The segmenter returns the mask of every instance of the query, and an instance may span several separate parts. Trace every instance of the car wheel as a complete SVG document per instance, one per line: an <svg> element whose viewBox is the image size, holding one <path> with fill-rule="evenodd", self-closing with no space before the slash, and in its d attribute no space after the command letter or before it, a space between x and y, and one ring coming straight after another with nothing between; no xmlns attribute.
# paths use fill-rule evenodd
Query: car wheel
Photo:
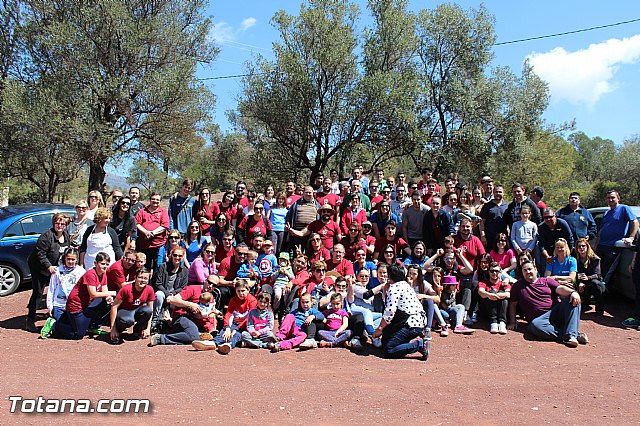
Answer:
<svg viewBox="0 0 640 426"><path fill-rule="evenodd" d="M21 280L20 275L17 270L10 266L0 264L0 296L6 296L11 294L15 292L18 288L20 284Z"/></svg>

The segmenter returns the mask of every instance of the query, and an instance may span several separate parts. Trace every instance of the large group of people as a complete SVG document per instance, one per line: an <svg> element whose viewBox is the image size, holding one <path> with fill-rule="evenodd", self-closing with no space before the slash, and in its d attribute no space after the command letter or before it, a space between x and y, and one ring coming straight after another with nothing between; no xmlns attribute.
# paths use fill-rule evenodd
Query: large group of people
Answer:
<svg viewBox="0 0 640 426"><path fill-rule="evenodd" d="M103 334L116 345L130 328L133 337L148 339L149 346L182 344L226 354L239 346L275 351L343 346L357 351L370 344L391 358L416 353L427 360L433 333L473 335L476 322L485 320L491 334L502 335L518 327L517 315L528 323L526 332L536 339L556 340L572 348L589 341L580 328L580 315L595 306L595 314L603 314L622 246L635 244L639 221L614 189L605 195L609 207L599 229L577 192L570 193L567 205L557 210L544 204L544 190L537 185L527 193L525 186L516 182L509 188L514 200L507 201L505 188L485 175L470 189L453 174L438 183L429 167L421 171L421 180L411 182L403 171L386 178L380 169L369 179L358 165L347 179L339 179L337 171L315 177L313 186L286 182L280 192L271 184L262 192L250 189L243 180L217 198L206 186L194 193L193 180L186 178L164 209L161 194L151 192L148 206L141 202L138 187L111 193L109 206L95 190L75 205L76 217L54 214L51 229L41 235L29 260L34 283L25 329L37 333L35 318L45 287L49 286L46 302L50 317L39 331L42 338L82 339L87 334ZM636 301L636 313L623 323L630 327L640 326L640 301ZM640 288L640 271L632 264L635 286Z"/></svg>

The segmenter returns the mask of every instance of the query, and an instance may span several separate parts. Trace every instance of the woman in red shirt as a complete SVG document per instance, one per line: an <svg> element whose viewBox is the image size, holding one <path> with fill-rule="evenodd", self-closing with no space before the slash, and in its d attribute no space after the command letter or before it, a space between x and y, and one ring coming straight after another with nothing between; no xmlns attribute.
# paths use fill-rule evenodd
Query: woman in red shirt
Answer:
<svg viewBox="0 0 640 426"><path fill-rule="evenodd" d="M74 340L80 340L89 332L96 334L107 334L99 328L109 310L109 304L116 295L116 291L109 291L107 287L107 278L106 274L110 260L109 255L100 251L96 256L94 268L85 273L74 287L68 297L65 314L54 325L54 332L61 337Z"/></svg>

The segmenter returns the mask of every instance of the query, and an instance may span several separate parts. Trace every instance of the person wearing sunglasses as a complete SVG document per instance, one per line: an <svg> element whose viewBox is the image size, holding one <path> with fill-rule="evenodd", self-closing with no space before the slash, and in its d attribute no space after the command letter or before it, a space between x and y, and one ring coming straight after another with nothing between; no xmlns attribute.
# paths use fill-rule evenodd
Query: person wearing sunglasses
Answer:
<svg viewBox="0 0 640 426"><path fill-rule="evenodd" d="M86 229L94 224L93 220L89 219L87 214L88 206L84 200L80 200L75 206L76 214L72 221L69 222L66 229L70 236L70 245L76 249L80 247Z"/></svg>
<svg viewBox="0 0 640 426"><path fill-rule="evenodd" d="M171 258L171 254L172 250L176 247L180 247L180 242L182 241L182 237L180 233L176 230L172 230L168 232L167 242L159 250L156 263L158 267L163 263L168 262ZM184 259L186 260L186 256Z"/></svg>
<svg viewBox="0 0 640 426"><path fill-rule="evenodd" d="M201 255L196 258L189 267L189 283L203 283L209 279L214 284L218 284L218 272L215 261L215 244L209 242L205 244L202 250Z"/></svg>
<svg viewBox="0 0 640 426"><path fill-rule="evenodd" d="M235 293L234 288L238 272L241 266L247 259L249 248L246 243L242 242L235 247L233 255L222 260L219 265L218 270L218 275L219 279L218 288L221 294L220 306L226 306Z"/></svg>
<svg viewBox="0 0 640 426"><path fill-rule="evenodd" d="M557 217L553 208L548 208L543 211L543 216L544 222L538 226L538 244L543 257L543 263L546 259L546 263L549 264L553 262L553 254L555 251L555 243L558 239L562 238L568 242L569 250L573 249L574 243L573 236L570 227L566 221Z"/></svg>
<svg viewBox="0 0 640 426"><path fill-rule="evenodd" d="M186 249L187 258L186 261L186 266L188 266L202 253L204 246L210 243L210 236L203 235L200 222L194 219L189 223L188 232L184 235L184 239L180 243L181 246Z"/></svg>
<svg viewBox="0 0 640 426"><path fill-rule="evenodd" d="M127 196L125 196L120 198L115 207L112 220L108 225L115 230L118 236L119 244L124 252L130 248L134 248L135 244L132 239L132 235L136 232L136 223L135 218L131 213L131 199Z"/></svg>
<svg viewBox="0 0 640 426"><path fill-rule="evenodd" d="M108 289L110 290L119 291L124 285L134 283L137 269L136 264L136 253L134 250L128 249L122 257L111 265L109 267L106 272L107 276Z"/></svg>
<svg viewBox="0 0 640 426"><path fill-rule="evenodd" d="M503 335L508 333L506 328L508 303L511 287L509 281L502 281L501 276L502 268L498 262L490 262L488 272L488 280L483 280L478 283L478 293L480 297L480 303L484 310L488 312L490 323L490 333L495 334L499 333Z"/></svg>
<svg viewBox="0 0 640 426"><path fill-rule="evenodd" d="M244 217L238 226L236 237L237 243L246 242L250 243L253 239L254 235L259 232L268 239L271 239L272 235L272 226L265 214L265 206L264 201L259 200L255 202L253 209L253 213Z"/></svg>
<svg viewBox="0 0 640 426"><path fill-rule="evenodd" d="M185 266L183 261L186 253L184 248L175 245L168 253L167 260L163 261L159 266L157 272L153 275L151 284L155 291L154 312L151 326L153 330L157 330L162 322L169 318L168 305L164 303L168 297L179 293L187 286L188 280L189 269ZM166 316L164 312L167 308Z"/></svg>

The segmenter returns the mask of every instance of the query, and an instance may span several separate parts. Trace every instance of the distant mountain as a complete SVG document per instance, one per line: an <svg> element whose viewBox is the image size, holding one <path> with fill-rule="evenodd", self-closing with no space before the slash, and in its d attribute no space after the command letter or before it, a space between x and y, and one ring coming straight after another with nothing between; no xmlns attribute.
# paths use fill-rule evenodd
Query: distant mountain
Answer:
<svg viewBox="0 0 640 426"><path fill-rule="evenodd" d="M109 190L117 189L126 190L132 185L127 182L127 178L125 177L107 173L105 178L105 182Z"/></svg>

